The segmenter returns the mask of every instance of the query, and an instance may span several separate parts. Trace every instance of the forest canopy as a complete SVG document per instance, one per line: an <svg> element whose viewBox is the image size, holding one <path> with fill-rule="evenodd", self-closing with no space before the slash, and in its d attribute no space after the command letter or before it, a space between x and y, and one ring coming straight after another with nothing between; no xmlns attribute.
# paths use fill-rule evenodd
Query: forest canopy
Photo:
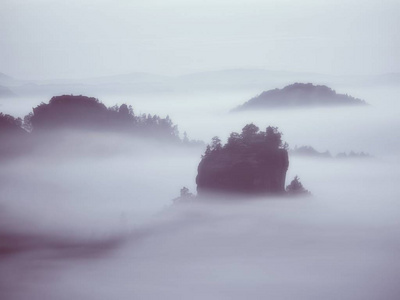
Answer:
<svg viewBox="0 0 400 300"><path fill-rule="evenodd" d="M107 130L116 131L179 141L180 140L178 128L173 123L169 117L163 118L157 115L145 114L135 115L132 107L125 104L120 106L116 105L108 108L96 98L83 96L62 95L52 98L48 104L42 103L34 109L32 113L25 118L25 127L31 128L33 132L48 130L53 130L57 128L73 128L97 130Z"/></svg>
<svg viewBox="0 0 400 300"><path fill-rule="evenodd" d="M282 194L285 190L285 178L289 163L287 149L287 144L282 142L282 134L277 127L268 126L265 131L260 131L256 125L252 124L245 125L240 134L236 132L231 133L226 144L222 145L221 140L217 137L213 138L210 145L208 145L200 163L198 167L198 174L196 179L197 187L198 194L219 192L230 193L259 194Z"/></svg>
<svg viewBox="0 0 400 300"><path fill-rule="evenodd" d="M180 138L178 128L167 115L164 119L158 115L144 114L135 114L132 107L125 104L107 107L96 98L84 96L63 95L54 97L47 103L42 103L34 108L32 112L25 116L23 120L0 112L0 159L19 153L30 151L37 146L44 146L57 143L61 137L67 137L63 133L79 132L88 137L88 131L122 134L124 138L129 137L154 140L174 145L195 146L204 146L203 141L190 140L185 131L183 139Z"/></svg>
<svg viewBox="0 0 400 300"><path fill-rule="evenodd" d="M219 137L215 136L207 147L203 157L208 157L221 151L226 153L230 152L234 153L251 151L252 148L255 151L264 149L264 150L288 149L288 144L282 142L282 133L278 131L278 127L268 126L265 131L260 131L258 127L252 123L244 126L241 133L232 132L229 137L226 144L222 145Z"/></svg>

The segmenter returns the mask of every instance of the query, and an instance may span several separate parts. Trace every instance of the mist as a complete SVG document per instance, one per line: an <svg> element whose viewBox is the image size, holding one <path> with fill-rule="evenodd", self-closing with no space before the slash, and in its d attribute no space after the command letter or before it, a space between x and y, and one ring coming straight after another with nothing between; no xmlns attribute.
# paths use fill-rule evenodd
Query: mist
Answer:
<svg viewBox="0 0 400 300"><path fill-rule="evenodd" d="M374 156L368 159L327 159L291 157L286 183L298 174L313 197L297 198L247 198L232 200L207 198L195 203L172 204L183 185L195 194L197 167L205 148L184 148L155 141L98 131L67 131L62 133L63 139L54 144L50 135L46 135L34 151L4 163L0 173L2 194L0 207L3 239L21 239L16 249L3 250L0 279L2 299L65 299L73 297L77 299L141 298L242 299L246 297L284 299L310 299L342 297L352 299L395 299L399 293L395 279L398 275L399 266L396 257L399 244L399 211L397 183L400 173L397 169L399 144L395 128L400 128L400 124L395 117L397 89L353 89L350 93L367 100L370 105L365 107L297 109L234 113L229 110L255 95L253 91L234 93L211 92L195 95L179 94L162 97L158 94L134 95L127 101L138 112L150 111L162 115L169 115L192 138L208 141L217 134L225 141L231 131L239 132L245 124L252 122L262 128L271 125L278 126L289 145L311 145L321 151L329 150L334 154L343 151L366 151ZM2 101L3 106L16 115L24 115L27 109ZM121 103L120 96L105 96L100 100L109 105Z"/></svg>
<svg viewBox="0 0 400 300"><path fill-rule="evenodd" d="M279 300L350 299L354 300L399 299L400 195L398 184L400 177L400 96L399 24L399 3L389 0L313 1L274 0L156 1L15 1L3 0L0 8L0 300L78 299L274 299ZM277 149L290 156L282 193L201 193L199 181L200 166L210 152L228 145L231 133L243 140L245 125L257 125L264 142L269 126L277 127L275 134L282 140ZM293 105L276 108L260 107L250 111L233 111L239 106L267 91L280 90L296 83L309 83L307 92L312 94L319 85L335 93L363 100L367 105L301 105L301 99L289 99ZM293 197L285 187L298 177L308 193ZM309 150L305 156L295 153L299 146Z"/></svg>
<svg viewBox="0 0 400 300"><path fill-rule="evenodd" d="M30 79L81 78L96 76L122 74L132 72L145 72L168 75L180 75L194 72L236 68L262 68L276 70L302 71L333 74L373 74L397 72L399 68L397 54L399 47L399 36L395 29L399 27L398 13L399 5L397 1L390 0L380 1L373 0L331 1L320 2L313 0L299 1L255 0L250 1L235 0L201 1L193 0L188 3L178 0L156 1L101 1L85 0L83 4L79 1L16 1L4 0L1 6L1 57L2 72L16 78Z"/></svg>

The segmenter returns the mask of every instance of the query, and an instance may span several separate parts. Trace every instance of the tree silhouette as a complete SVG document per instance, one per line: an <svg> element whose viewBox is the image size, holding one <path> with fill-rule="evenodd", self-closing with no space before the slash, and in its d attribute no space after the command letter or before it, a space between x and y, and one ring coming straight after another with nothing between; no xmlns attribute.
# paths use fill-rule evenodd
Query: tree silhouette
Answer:
<svg viewBox="0 0 400 300"><path fill-rule="evenodd" d="M247 124L242 130L241 137L245 143L248 143L252 141L257 134L257 133L259 130L259 128L255 125L252 122L251 124Z"/></svg>
<svg viewBox="0 0 400 300"><path fill-rule="evenodd" d="M287 187L286 186L286 191L290 194L310 194L310 192L304 188L298 176L296 175L295 177Z"/></svg>
<svg viewBox="0 0 400 300"><path fill-rule="evenodd" d="M116 105L108 108L102 103L98 99L84 96L63 95L52 98L48 104L42 103L32 110L34 112L26 116L24 126L29 131L37 132L43 130L52 130L56 128L74 128L96 130L107 130L120 131L126 133L137 134L143 136L178 142L180 141L178 127L174 125L169 117L163 118L157 115L145 114L138 116L134 115L132 107L125 104L120 106Z"/></svg>
<svg viewBox="0 0 400 300"><path fill-rule="evenodd" d="M281 138L282 134L279 132L277 127L268 126L266 129L266 141L269 146L275 148L277 148L282 146L282 142ZM284 146L287 147L287 144Z"/></svg>
<svg viewBox="0 0 400 300"><path fill-rule="evenodd" d="M276 127L270 127L270 142L266 137L266 132L260 131L258 127L253 124L248 124L243 129L241 134L234 132L230 134L226 144L222 147L221 140L215 136L207 147L198 168L198 174L196 178L197 188L198 192L210 190L228 192L261 193L283 193L285 190L285 178L288 165L288 152L283 148L281 140L281 134Z"/></svg>
<svg viewBox="0 0 400 300"><path fill-rule="evenodd" d="M220 138L217 136L216 136L212 138L211 149L211 151L220 151L222 148L222 146Z"/></svg>
<svg viewBox="0 0 400 300"><path fill-rule="evenodd" d="M122 104L119 108L119 110L118 110L120 115L125 117L130 115L130 112L128 106L126 104Z"/></svg>
<svg viewBox="0 0 400 300"><path fill-rule="evenodd" d="M180 196L174 199L173 200L174 203L183 203L192 201L195 197L189 190L187 187L183 187L180 191Z"/></svg>

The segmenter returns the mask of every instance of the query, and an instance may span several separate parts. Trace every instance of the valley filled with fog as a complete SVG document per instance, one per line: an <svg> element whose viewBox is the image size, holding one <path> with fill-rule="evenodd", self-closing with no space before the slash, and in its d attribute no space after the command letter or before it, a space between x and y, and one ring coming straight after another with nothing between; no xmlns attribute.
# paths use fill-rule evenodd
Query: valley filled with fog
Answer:
<svg viewBox="0 0 400 300"><path fill-rule="evenodd" d="M400 34L400 0L189 0L116 0L28 0L0 0L0 300L244 300L400 300L400 188Z"/></svg>
<svg viewBox="0 0 400 300"><path fill-rule="evenodd" d="M97 98L107 106L131 104L135 114L149 113L171 118L178 127L181 138L186 131L189 138L209 143L217 135L225 142L232 131L239 132L246 124L253 123L263 130L268 126L277 126L290 147L309 145L320 151L330 151L332 158L290 156L286 185L297 175L313 196L296 198L278 197L243 198L238 200L208 198L190 203L172 204L183 185L195 194L197 167L206 146L183 147L154 140L137 138L129 139L122 135L99 131L70 131L48 148L44 139L42 146L27 154L2 162L0 173L0 236L17 240L18 251L4 252L0 261L0 298L9 299L329 299L395 299L400 293L396 280L400 274L400 264L397 257L400 246L400 193L397 185L400 179L400 128L398 95L400 91L396 86L332 86L336 91L364 99L369 105L365 106L283 109L248 112L229 112L234 108L262 92L258 89L151 92L116 95L88 94ZM48 103L50 96L21 97L0 100L0 111L21 118L42 102ZM335 158L336 153L352 151L370 153L368 158Z"/></svg>

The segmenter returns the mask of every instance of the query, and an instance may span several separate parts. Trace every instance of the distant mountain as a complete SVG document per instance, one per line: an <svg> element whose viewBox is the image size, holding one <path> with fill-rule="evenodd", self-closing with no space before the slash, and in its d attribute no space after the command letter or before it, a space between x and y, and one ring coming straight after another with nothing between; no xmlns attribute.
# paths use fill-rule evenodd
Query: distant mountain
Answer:
<svg viewBox="0 0 400 300"><path fill-rule="evenodd" d="M175 78L147 73L136 72L127 74L78 79L62 79L40 80L23 80L15 79L0 72L0 85L11 89L17 94L21 96L39 96L50 97L55 94L93 94L97 95L114 94L128 94L161 92L170 91L174 86L173 79Z"/></svg>
<svg viewBox="0 0 400 300"><path fill-rule="evenodd" d="M358 152L350 151L348 154L345 152L338 153L336 156L336 158L343 159L350 159L367 158L374 158L368 153L362 152Z"/></svg>
<svg viewBox="0 0 400 300"><path fill-rule="evenodd" d="M329 151L321 152L317 151L317 150L310 146L303 146L297 147L297 145L294 149L290 149L289 151L289 155L301 156L310 157L315 157L330 158L332 157Z"/></svg>
<svg viewBox="0 0 400 300"><path fill-rule="evenodd" d="M0 85L0 98L13 97L17 96L8 88Z"/></svg>
<svg viewBox="0 0 400 300"><path fill-rule="evenodd" d="M0 72L0 85L4 87L12 87L10 88L16 87L28 82L29 81L27 81L16 79L12 77Z"/></svg>
<svg viewBox="0 0 400 300"><path fill-rule="evenodd" d="M73 94L114 95L150 93L209 91L260 90L265 90L280 86L284 86L293 82L312 82L316 84L328 84L342 87L351 86L398 86L400 82L400 73L396 73L376 75L339 76L307 72L278 71L261 69L227 69L216 71L201 72L177 76L166 76L141 72L135 72L126 74L77 79L26 80L16 79L0 72L0 85L9 88L19 96L43 96L50 97L55 94Z"/></svg>
<svg viewBox="0 0 400 300"><path fill-rule="evenodd" d="M111 76L106 76L90 78L81 80L83 82L87 84L106 84L115 83L122 84L127 83L125 84L142 83L162 83L171 79L171 77L154 74L142 72L134 72L132 73L115 75Z"/></svg>
<svg viewBox="0 0 400 300"><path fill-rule="evenodd" d="M332 156L330 152L331 151L320 152L315 149L311 146L303 146L297 147L297 146L293 149L289 149L288 151L290 156L296 156L314 158L331 158L329 159L335 158L344 159L365 158L371 158L373 157L369 154L364 152L363 151L359 152L350 151L349 153L343 152L338 153L336 156Z"/></svg>
<svg viewBox="0 0 400 300"><path fill-rule="evenodd" d="M279 71L259 69L226 69L228 70L212 71L189 74L178 77L177 80L183 87L187 86L198 89L225 89L229 90L236 89L262 89L275 86L279 84L286 84L296 80L307 81L329 82L328 80L328 76L320 74L283 71Z"/></svg>
<svg viewBox="0 0 400 300"><path fill-rule="evenodd" d="M330 88L324 85L314 85L311 83L295 83L285 87L282 89L276 89L265 91L258 96L251 99L242 105L234 109L234 111L257 110L262 109L285 108L308 107L336 106L351 105L366 105L366 102L360 99L344 94L338 94Z"/></svg>
<svg viewBox="0 0 400 300"><path fill-rule="evenodd" d="M14 80L13 78L5 74L0 72L0 84L4 84L3 85L10 82Z"/></svg>
<svg viewBox="0 0 400 300"><path fill-rule="evenodd" d="M183 75L176 78L178 83L197 88L226 89L249 89L258 88L263 89L273 87L277 85L286 85L293 82L312 82L319 85L328 84L344 87L349 86L398 86L400 83L400 73L392 73L372 75L333 75L310 72L305 72L283 71L260 69L225 69L225 70L201 72Z"/></svg>
<svg viewBox="0 0 400 300"><path fill-rule="evenodd" d="M399 86L400 84L400 73L386 73L388 74L384 74L370 77L367 83L371 85L376 85L395 86Z"/></svg>

